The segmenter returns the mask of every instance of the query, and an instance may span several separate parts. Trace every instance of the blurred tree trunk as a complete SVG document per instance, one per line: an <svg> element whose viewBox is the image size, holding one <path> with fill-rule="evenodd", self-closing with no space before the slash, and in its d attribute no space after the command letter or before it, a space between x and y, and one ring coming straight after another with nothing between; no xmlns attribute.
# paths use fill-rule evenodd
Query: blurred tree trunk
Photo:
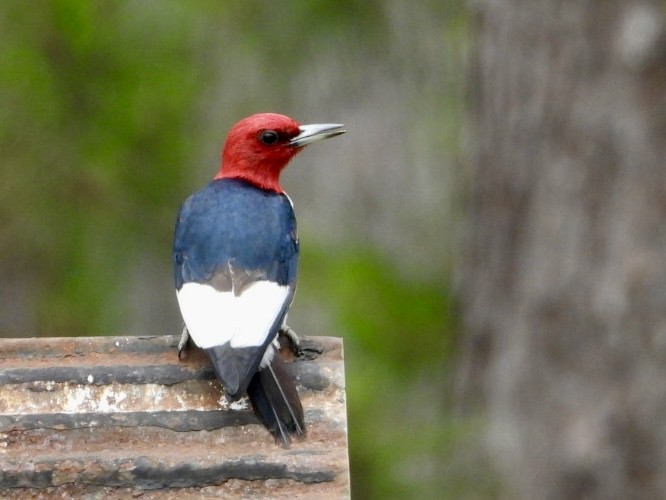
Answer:
<svg viewBox="0 0 666 500"><path fill-rule="evenodd" d="M467 394L480 394L490 416L490 441L511 498L666 498L666 3L655 0L485 0L476 2L479 32L473 75L472 117L477 139L470 173L471 189L468 206L468 235L459 277L467 332L463 355L462 386Z"/></svg>

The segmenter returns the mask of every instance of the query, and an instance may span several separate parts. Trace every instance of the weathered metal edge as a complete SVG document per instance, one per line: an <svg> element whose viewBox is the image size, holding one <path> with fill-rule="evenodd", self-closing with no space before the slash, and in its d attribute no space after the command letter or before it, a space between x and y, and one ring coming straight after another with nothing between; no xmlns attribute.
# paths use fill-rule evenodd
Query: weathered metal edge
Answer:
<svg viewBox="0 0 666 500"><path fill-rule="evenodd" d="M42 358L59 358L85 356L91 354L133 353L142 354L158 354L170 351L176 352L175 349L178 344L179 337L174 335L165 335L161 336L120 336L106 337L102 336L96 337L53 337L46 339L39 337L17 338L5 338L0 340L0 360L15 357L30 359L36 356ZM35 353L31 348L36 340L49 340L41 345L40 353ZM64 350L64 345L69 348Z"/></svg>

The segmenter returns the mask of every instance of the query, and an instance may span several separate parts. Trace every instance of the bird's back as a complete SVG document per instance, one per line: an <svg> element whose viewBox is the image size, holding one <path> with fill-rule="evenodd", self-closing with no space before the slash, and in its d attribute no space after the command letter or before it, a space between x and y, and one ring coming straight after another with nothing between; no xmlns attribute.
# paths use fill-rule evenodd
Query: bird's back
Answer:
<svg viewBox="0 0 666 500"><path fill-rule="evenodd" d="M213 181L187 199L181 207L177 220L174 242L174 267L176 287L179 291L184 282L208 283L214 274L230 263L236 268L255 271L264 279L276 282L281 285L290 285L295 283L297 271L298 247L295 218L291 204L286 195L256 188L242 181L233 179L221 179Z"/></svg>
<svg viewBox="0 0 666 500"><path fill-rule="evenodd" d="M187 327L195 343L208 351L217 374L231 398L237 398L244 392L268 349L272 352L271 344L283 322L294 294L298 257L298 243L293 209L286 195L260 189L238 180L222 179L213 181L185 201L179 213L174 240L174 271L179 304Z"/></svg>

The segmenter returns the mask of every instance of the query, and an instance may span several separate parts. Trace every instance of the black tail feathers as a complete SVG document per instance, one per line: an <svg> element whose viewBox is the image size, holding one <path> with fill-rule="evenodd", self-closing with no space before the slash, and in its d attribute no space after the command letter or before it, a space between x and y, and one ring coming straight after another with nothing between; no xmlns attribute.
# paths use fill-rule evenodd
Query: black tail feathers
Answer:
<svg viewBox="0 0 666 500"><path fill-rule="evenodd" d="M275 438L284 448L289 448L291 442L290 435L305 436L305 430L303 410L294 382L288 373L279 353L276 352L270 364L264 368L260 369L252 378L248 386L247 391L250 400L256 414L262 422Z"/></svg>

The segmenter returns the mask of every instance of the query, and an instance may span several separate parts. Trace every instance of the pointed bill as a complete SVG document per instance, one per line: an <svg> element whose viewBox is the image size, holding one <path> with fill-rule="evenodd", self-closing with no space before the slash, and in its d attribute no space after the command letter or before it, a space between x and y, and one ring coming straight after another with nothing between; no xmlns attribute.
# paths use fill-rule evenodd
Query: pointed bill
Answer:
<svg viewBox="0 0 666 500"><path fill-rule="evenodd" d="M311 124L309 125L301 125L299 128L300 133L290 141L290 145L294 147L302 147L319 140L329 138L345 133L346 131L343 124Z"/></svg>

